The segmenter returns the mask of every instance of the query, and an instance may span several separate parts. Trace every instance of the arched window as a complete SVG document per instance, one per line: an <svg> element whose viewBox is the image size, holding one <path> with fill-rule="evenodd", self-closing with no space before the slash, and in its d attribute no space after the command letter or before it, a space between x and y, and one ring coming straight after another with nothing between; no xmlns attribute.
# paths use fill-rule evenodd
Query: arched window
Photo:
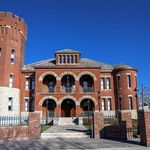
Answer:
<svg viewBox="0 0 150 150"><path fill-rule="evenodd" d="M15 52L14 48L11 52L11 64L14 64L15 56Z"/></svg>

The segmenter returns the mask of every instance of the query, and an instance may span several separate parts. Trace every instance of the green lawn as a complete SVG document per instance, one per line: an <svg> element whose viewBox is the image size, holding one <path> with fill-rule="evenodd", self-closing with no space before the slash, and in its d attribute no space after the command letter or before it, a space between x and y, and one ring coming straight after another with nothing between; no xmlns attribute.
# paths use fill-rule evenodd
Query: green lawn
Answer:
<svg viewBox="0 0 150 150"><path fill-rule="evenodd" d="M54 125L45 125L41 124L41 133L48 129L49 128L53 126Z"/></svg>

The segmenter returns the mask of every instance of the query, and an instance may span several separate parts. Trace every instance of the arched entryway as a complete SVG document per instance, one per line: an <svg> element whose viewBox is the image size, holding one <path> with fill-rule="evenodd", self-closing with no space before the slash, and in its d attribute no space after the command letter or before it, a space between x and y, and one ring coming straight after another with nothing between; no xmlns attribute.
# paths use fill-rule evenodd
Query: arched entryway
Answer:
<svg viewBox="0 0 150 150"><path fill-rule="evenodd" d="M88 114L88 113L92 115L92 111L93 112L95 108L94 103L91 99L83 99L80 104L80 106L82 110L82 114L83 116L87 116Z"/></svg>
<svg viewBox="0 0 150 150"><path fill-rule="evenodd" d="M54 114L56 106L56 102L54 100L50 99L47 99L43 102L42 107L42 118L48 120L48 118L50 118L54 117Z"/></svg>
<svg viewBox="0 0 150 150"><path fill-rule="evenodd" d="M66 99L62 102L61 107L61 116L64 117L75 117L76 115L76 109L75 102L73 100L69 99Z"/></svg>

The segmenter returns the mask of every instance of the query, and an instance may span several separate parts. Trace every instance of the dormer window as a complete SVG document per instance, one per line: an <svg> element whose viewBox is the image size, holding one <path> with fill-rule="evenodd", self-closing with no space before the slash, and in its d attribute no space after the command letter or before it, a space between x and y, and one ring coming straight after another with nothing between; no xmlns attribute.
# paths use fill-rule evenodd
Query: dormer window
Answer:
<svg viewBox="0 0 150 150"><path fill-rule="evenodd" d="M73 55L71 55L71 63L73 63Z"/></svg>
<svg viewBox="0 0 150 150"><path fill-rule="evenodd" d="M76 65L80 63L80 52L71 50L66 49L68 50L64 50L58 51L56 53L56 59L57 65L69 65L67 64L72 65Z"/></svg>
<svg viewBox="0 0 150 150"><path fill-rule="evenodd" d="M75 63L77 63L77 55L75 55Z"/></svg>

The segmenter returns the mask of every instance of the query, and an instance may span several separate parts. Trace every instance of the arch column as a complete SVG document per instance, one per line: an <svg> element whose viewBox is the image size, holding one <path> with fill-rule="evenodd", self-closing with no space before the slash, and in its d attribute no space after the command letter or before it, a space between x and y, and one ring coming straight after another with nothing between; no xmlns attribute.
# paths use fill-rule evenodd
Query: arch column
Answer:
<svg viewBox="0 0 150 150"><path fill-rule="evenodd" d="M61 105L59 104L58 103L55 109L55 117L61 117Z"/></svg>
<svg viewBox="0 0 150 150"><path fill-rule="evenodd" d="M80 115L82 111L81 112L81 108L80 105L76 105L76 117L80 117L82 115Z"/></svg>
<svg viewBox="0 0 150 150"><path fill-rule="evenodd" d="M75 92L78 93L80 92L80 86L79 88L80 84L80 82L77 78L75 81Z"/></svg>
<svg viewBox="0 0 150 150"><path fill-rule="evenodd" d="M61 80L59 79L57 79L57 80L56 84L57 82L56 87L56 93L60 93L61 91Z"/></svg>

